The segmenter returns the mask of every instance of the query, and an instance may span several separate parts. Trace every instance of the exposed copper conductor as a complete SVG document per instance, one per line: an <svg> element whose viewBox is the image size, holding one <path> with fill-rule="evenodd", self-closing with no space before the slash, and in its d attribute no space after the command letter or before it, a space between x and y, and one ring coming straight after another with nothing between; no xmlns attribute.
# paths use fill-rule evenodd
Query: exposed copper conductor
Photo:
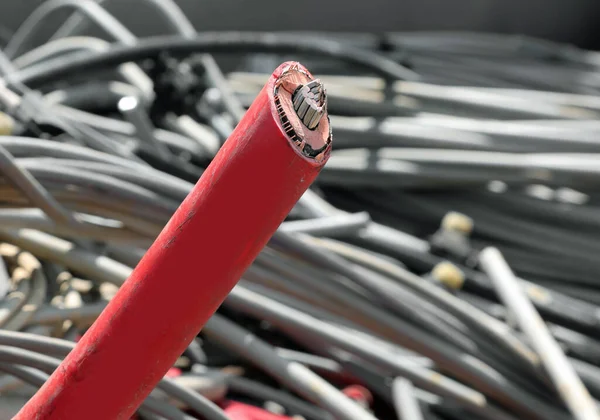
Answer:
<svg viewBox="0 0 600 420"><path fill-rule="evenodd" d="M291 64L281 75L275 85L274 92L274 98L277 109L284 131L305 156L313 158L318 161L323 158L323 153L327 150L331 140L330 126L326 108L327 101L325 89L319 79L314 79L297 64Z"/></svg>

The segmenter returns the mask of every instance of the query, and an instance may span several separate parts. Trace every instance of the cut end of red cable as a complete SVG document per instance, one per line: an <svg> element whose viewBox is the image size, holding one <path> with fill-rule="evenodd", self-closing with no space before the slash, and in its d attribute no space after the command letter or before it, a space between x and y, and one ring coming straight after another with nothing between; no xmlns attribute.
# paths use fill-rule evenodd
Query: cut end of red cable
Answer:
<svg viewBox="0 0 600 420"><path fill-rule="evenodd" d="M273 72L273 99L282 129L286 134L292 145L301 155L320 164L324 163L330 155L332 136L327 109L327 97L325 89L320 80L314 78L306 68L297 62L286 62Z"/></svg>

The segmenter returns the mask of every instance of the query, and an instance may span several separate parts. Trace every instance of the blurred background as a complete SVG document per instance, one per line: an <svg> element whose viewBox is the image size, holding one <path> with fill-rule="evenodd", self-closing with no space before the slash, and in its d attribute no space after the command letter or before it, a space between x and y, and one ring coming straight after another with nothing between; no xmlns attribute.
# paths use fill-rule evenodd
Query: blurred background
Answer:
<svg viewBox="0 0 600 420"><path fill-rule="evenodd" d="M365 1L119 0L0 0L0 420L11 418L44 382L102 312L243 117L276 67L286 60L301 61L325 85L334 146L329 161L214 316L183 353L137 413L136 419L165 420L597 420L600 397L600 110L600 2L593 0L369 0ZM87 6L88 19L73 13ZM228 231L232 241L248 240ZM203 275L202 265L189 278ZM241 211L255 203L238 203Z"/></svg>
<svg viewBox="0 0 600 420"><path fill-rule="evenodd" d="M600 6L595 0L575 0L568 2L557 0L504 1L492 0L413 0L391 1L387 0L355 1L331 0L327 1L311 0L304 1L296 7L290 7L283 2L272 0L247 1L243 0L177 0L177 3L190 19L197 30L247 30L272 31L289 30L381 33L385 32L442 30L491 32L509 34L521 34L572 43L588 48L600 47L598 21ZM150 8L139 18L145 6L141 5L133 14L128 1L112 3L111 10L138 35L160 34L161 20ZM5 0L0 3L0 22L3 26L4 36L15 30L33 9L44 0ZM57 12L56 17L44 23L44 28L36 36L43 39L52 33L69 12Z"/></svg>

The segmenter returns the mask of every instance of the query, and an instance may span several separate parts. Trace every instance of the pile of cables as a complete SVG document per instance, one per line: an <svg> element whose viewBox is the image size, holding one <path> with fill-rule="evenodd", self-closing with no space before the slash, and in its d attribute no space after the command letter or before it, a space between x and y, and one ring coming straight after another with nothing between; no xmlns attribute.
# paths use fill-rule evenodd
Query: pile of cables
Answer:
<svg viewBox="0 0 600 420"><path fill-rule="evenodd" d="M0 52L0 418L10 418L44 382L106 306L216 154L278 63L291 59L305 63L326 85L335 149L315 185L302 198L214 316L138 410L139 419L470 420L592 420L597 417L572 399L600 400L600 290L598 279L600 176L600 54L525 37L464 33L403 33L339 37L316 33L199 33L171 0L145 2L164 17L164 36L139 39L110 13L110 1L47 0L29 16ZM37 28L56 10L67 7L76 12L42 46L33 42ZM107 40L83 35L92 23L103 28ZM356 410L348 411L342 401L355 400Z"/></svg>

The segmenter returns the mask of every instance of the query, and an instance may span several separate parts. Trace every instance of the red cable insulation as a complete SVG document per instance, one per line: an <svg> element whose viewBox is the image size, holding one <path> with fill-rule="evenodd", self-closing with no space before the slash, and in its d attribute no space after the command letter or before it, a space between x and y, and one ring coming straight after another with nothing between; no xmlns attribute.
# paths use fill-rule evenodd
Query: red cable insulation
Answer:
<svg viewBox="0 0 600 420"><path fill-rule="evenodd" d="M69 420L73 419L108 420L129 419L222 302L300 197L314 180L327 160L330 151L329 124L324 115L323 130L304 132L308 144L327 147L317 159L305 156L285 132L274 102L274 89L279 78L293 63L285 63L277 68L239 124L133 272L96 321L50 378L13 419L20 420ZM287 114L294 126L298 128L297 116ZM294 67L312 77L304 67L294 62Z"/></svg>
<svg viewBox="0 0 600 420"><path fill-rule="evenodd" d="M235 401L229 401L224 404L224 412L233 420L293 420L291 417L272 413L257 407Z"/></svg>

